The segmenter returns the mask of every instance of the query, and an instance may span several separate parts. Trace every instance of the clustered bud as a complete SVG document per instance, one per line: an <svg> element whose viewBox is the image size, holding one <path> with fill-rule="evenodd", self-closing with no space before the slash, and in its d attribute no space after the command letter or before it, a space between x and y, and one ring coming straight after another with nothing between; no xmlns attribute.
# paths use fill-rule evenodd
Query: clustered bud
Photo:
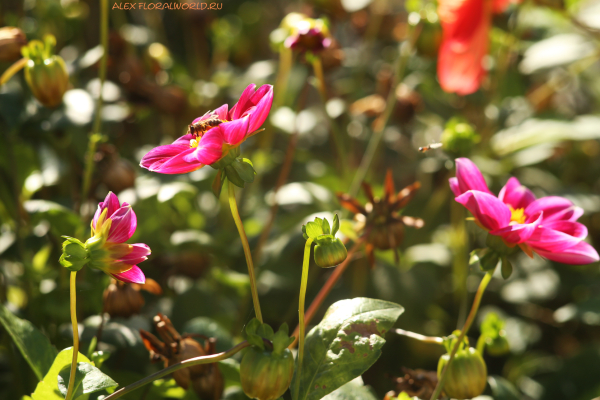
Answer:
<svg viewBox="0 0 600 400"><path fill-rule="evenodd" d="M326 268L333 267L339 264L345 260L347 256L347 249L340 239L336 238L335 236L339 229L339 219L336 213L333 220L333 225L331 228L327 219L315 218L315 222L309 222L302 227L303 236L306 240L313 239L316 244L314 251L314 258L315 262L319 267Z"/></svg>
<svg viewBox="0 0 600 400"><path fill-rule="evenodd" d="M304 14L293 12L284 17L279 28L272 32L271 37L271 41L275 47L283 46L298 52L314 54L318 53L331 46L332 42L327 20L323 18L314 19L309 17Z"/></svg>
<svg viewBox="0 0 600 400"><path fill-rule="evenodd" d="M253 319L246 327L246 339L253 345L246 350L240 365L240 374L242 388L245 394L251 398L261 400L275 400L282 396L289 387L291 383L294 371L294 358L288 347L293 341L293 337L289 338L288 326L284 323L275 334L269 325L260 323L257 319ZM272 349L265 346L265 340L272 342Z"/></svg>
<svg viewBox="0 0 600 400"><path fill-rule="evenodd" d="M56 41L53 35L46 35L43 42L36 40L29 41L29 44L21 49L22 54L27 60L24 71L27 84L35 97L46 107L53 108L60 104L69 84L68 73L64 61L60 56L53 54Z"/></svg>

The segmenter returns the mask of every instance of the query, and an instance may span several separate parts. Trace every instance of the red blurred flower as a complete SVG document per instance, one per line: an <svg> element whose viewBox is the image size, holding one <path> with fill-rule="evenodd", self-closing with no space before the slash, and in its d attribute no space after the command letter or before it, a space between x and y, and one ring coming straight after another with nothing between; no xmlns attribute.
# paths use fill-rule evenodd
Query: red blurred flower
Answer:
<svg viewBox="0 0 600 400"><path fill-rule="evenodd" d="M438 12L443 30L443 39L439 52L437 73L442 89L447 92L455 92L460 95L473 94L479 87L486 74L485 70L482 64L483 58L488 54L489 40L489 35L492 13L502 13L508 5L509 0L494 0L490 1L478 0L439 0Z"/></svg>

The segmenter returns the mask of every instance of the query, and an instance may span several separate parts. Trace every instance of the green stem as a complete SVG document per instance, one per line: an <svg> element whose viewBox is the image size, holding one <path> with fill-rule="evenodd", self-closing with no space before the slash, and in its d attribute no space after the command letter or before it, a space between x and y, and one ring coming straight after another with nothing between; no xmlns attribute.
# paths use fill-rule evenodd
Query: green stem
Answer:
<svg viewBox="0 0 600 400"><path fill-rule="evenodd" d="M86 159L80 204L86 201L89 191L95 165L93 158L97 144L102 138L100 133L102 120L103 96L103 88L106 77L108 50L108 11L109 9L108 0L100 0L100 37L103 53L99 63L99 79L100 83L96 111L92 131L90 135Z"/></svg>
<svg viewBox="0 0 600 400"><path fill-rule="evenodd" d="M287 92L289 76L293 63L293 54L292 50L282 45L279 55L279 66L276 81L276 86L277 90L275 93L275 97L273 107L275 110L282 106L287 96Z"/></svg>
<svg viewBox="0 0 600 400"><path fill-rule="evenodd" d="M71 366L68 390L65 399L67 400L71 400L73 393L75 376L79 351L79 340L78 325L76 311L76 272L71 270L70 279L70 309L73 334L73 354Z"/></svg>
<svg viewBox="0 0 600 400"><path fill-rule="evenodd" d="M303 264L301 283L299 302L299 346L297 355L298 359L297 368L296 379L294 387L294 399L299 399L299 394L300 384L304 350L305 329L304 316L305 299L307 286L309 268L311 248L313 241L310 237L306 242L305 246Z"/></svg>
<svg viewBox="0 0 600 400"><path fill-rule="evenodd" d="M477 291L469 314L457 341L452 349L448 362L442 371L442 372L435 390L430 399L431 400L437 400L443 389L443 387L447 378L449 368L459 348L472 324L474 320L481 302L482 297L485 290L492 277L493 271L489 271L481 281Z"/></svg>
<svg viewBox="0 0 600 400"><path fill-rule="evenodd" d="M395 73L391 87L387 98L385 110L375 123L375 128L355 176L349 191L350 196L355 197L361 185L364 180L377 151L380 142L383 136L384 130L395 107L396 103L396 88L403 79L408 61L413 49L422 29L421 24L411 28L408 40L399 46L399 55L396 64Z"/></svg>
<svg viewBox="0 0 600 400"><path fill-rule="evenodd" d="M8 68L0 77L0 86L4 85L11 77L19 71L24 68L27 63L28 59L26 58L21 58L21 59L17 61Z"/></svg>
<svg viewBox="0 0 600 400"><path fill-rule="evenodd" d="M239 213L235 196L235 192L234 185L228 180L228 186L229 202L233 218L237 227L243 247L248 268L253 304L255 309L256 317L261 323L263 322L257 289L256 280L251 252L246 234Z"/></svg>
<svg viewBox="0 0 600 400"><path fill-rule="evenodd" d="M112 400L120 397L149 383L157 379L159 379L181 369L197 365L213 363L229 358L243 349L250 346L250 345L246 340L226 351L211 355L195 357L179 362L146 377L130 385L126 386L110 395L104 398L104 400Z"/></svg>
<svg viewBox="0 0 600 400"><path fill-rule="evenodd" d="M413 339L418 340L425 343L431 343L435 344L444 345L444 339L440 337L435 337L425 336L414 332L408 331L401 329L395 329L394 333L404 336L409 337Z"/></svg>
<svg viewBox="0 0 600 400"><path fill-rule="evenodd" d="M331 117L327 111L327 104L328 98L322 64L320 57L312 56L312 65L315 76L317 80L317 86L323 105L326 118L328 119L333 139L341 164L341 169L344 173L348 170L347 155L343 143L340 130L336 121Z"/></svg>

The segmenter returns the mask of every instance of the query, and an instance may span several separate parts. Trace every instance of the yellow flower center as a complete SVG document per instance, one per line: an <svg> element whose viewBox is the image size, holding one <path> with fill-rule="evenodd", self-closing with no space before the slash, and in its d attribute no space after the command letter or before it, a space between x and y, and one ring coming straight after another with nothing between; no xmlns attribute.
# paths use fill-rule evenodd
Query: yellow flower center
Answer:
<svg viewBox="0 0 600 400"><path fill-rule="evenodd" d="M522 224L525 223L526 217L524 213L524 208L513 209L510 205L509 208L511 212L511 216L510 225L518 224Z"/></svg>
<svg viewBox="0 0 600 400"><path fill-rule="evenodd" d="M197 148L199 144L200 138L196 139L191 139L190 142L190 148Z"/></svg>

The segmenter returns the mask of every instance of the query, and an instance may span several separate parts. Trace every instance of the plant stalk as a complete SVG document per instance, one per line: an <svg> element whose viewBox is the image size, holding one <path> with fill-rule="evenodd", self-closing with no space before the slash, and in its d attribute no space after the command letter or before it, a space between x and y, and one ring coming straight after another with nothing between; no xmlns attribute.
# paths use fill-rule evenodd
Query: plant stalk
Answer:
<svg viewBox="0 0 600 400"><path fill-rule="evenodd" d="M257 289L256 280L252 256L246 234L239 213L235 196L235 192L234 185L228 180L228 191L230 208L242 242L249 273L251 290L254 307L257 319L263 324L263 320L259 300Z"/></svg>
<svg viewBox="0 0 600 400"><path fill-rule="evenodd" d="M389 93L386 102L386 106L383 113L375 122L375 128L355 176L349 191L350 196L355 197L359 189L361 184L364 180L374 158L383 135L385 128L394 109L396 104L396 87L401 83L405 73L408 60L413 51L416 42L422 29L422 25L420 24L411 28L407 42L406 40L407 48L404 44L399 47L399 55L396 64L395 73Z"/></svg>
<svg viewBox="0 0 600 400"><path fill-rule="evenodd" d="M348 252L346 259L336 267L310 305L304 316L304 324L308 325L343 273L345 271L352 260L352 256L362 244L363 240L362 238L357 240L353 246ZM293 335L295 338L294 342L288 348L294 348L298 343L300 325L295 328Z"/></svg>
<svg viewBox="0 0 600 400"><path fill-rule="evenodd" d="M396 334L408 337L425 343L431 343L435 344L444 345L444 339L440 337L434 337L422 335L414 332L408 331L401 329L395 329L394 331Z"/></svg>
<svg viewBox="0 0 600 400"><path fill-rule="evenodd" d="M250 343L243 341L227 351L215 354L204 356L195 357L179 362L146 377L130 385L126 386L110 395L104 398L104 400L112 400L118 398L151 382L157 379L159 379L181 369L197 365L213 363L229 358L243 349L250 346Z"/></svg>
<svg viewBox="0 0 600 400"><path fill-rule="evenodd" d="M452 349L448 362L442 371L442 372L435 390L430 399L431 400L437 400L443 389L443 387L447 378L449 368L458 350L474 320L480 305L483 294L492 277L493 271L488 271L481 281L477 291L469 314L457 341Z"/></svg>
<svg viewBox="0 0 600 400"><path fill-rule="evenodd" d="M24 68L27 63L28 59L26 58L21 58L21 59L12 64L0 77L0 86L4 85L13 76L19 71Z"/></svg>
<svg viewBox="0 0 600 400"><path fill-rule="evenodd" d="M102 120L103 96L103 89L106 76L108 52L108 22L109 24L108 13L109 7L108 0L100 0L100 39L103 50L102 56L99 62L99 79L100 83L96 111L94 119L92 131L90 134L84 172L80 205L86 201L90 189L95 163L93 159L97 144L102 138L100 132Z"/></svg>
<svg viewBox="0 0 600 400"><path fill-rule="evenodd" d="M67 400L71 400L73 394L75 383L74 385L79 349L79 338L78 325L76 311L76 271L71 271L70 278L70 310L73 333L73 353L67 394L65 398Z"/></svg>
<svg viewBox="0 0 600 400"><path fill-rule="evenodd" d="M305 328L304 314L305 298L307 286L309 268L310 260L311 246L313 242L313 238L309 238L306 242L305 247L301 283L299 302L299 347L297 355L298 360L296 372L296 380L294 386L294 398L299 399L299 393L301 376L304 350Z"/></svg>

